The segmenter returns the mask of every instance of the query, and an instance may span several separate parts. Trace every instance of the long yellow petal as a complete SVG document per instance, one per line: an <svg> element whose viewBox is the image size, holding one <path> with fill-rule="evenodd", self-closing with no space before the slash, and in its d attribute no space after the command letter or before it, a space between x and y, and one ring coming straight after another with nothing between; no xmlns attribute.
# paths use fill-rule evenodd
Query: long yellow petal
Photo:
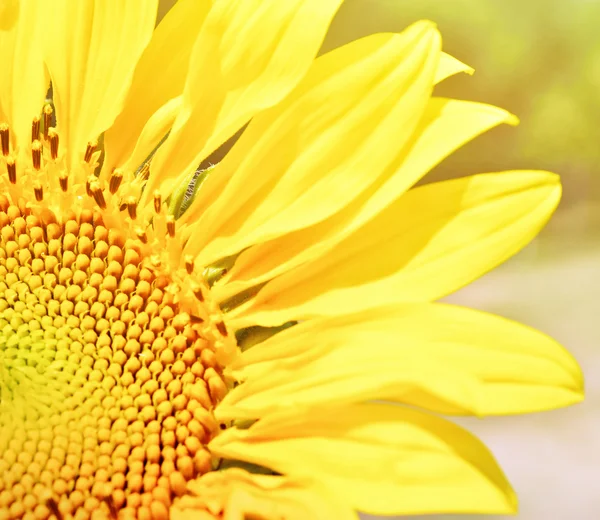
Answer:
<svg viewBox="0 0 600 520"><path fill-rule="evenodd" d="M547 221L560 200L561 188L558 176L547 172L522 171L479 175L422 186L410 191L319 259L282 275L266 285L254 300L232 311L230 322L233 327L240 327L248 324L277 325L292 320L324 315L337 315L390 303L434 301L462 287L507 259L527 244Z"/></svg>
<svg viewBox="0 0 600 520"><path fill-rule="evenodd" d="M215 455L244 460L266 466L286 475L317 479L343 501L364 512L384 515L444 512L485 513L505 514L516 511L516 497L505 477L484 445L466 431L440 418L400 407L377 404L364 404L320 411L295 409L289 414L278 414L258 422L247 430L228 429L210 443L209 448Z"/></svg>
<svg viewBox="0 0 600 520"><path fill-rule="evenodd" d="M158 0L77 0L54 0L44 3L46 20L43 32L46 37L43 48L53 87L53 98L56 109L62 150L66 149L66 161L69 168L77 174L75 167L82 160L88 142L96 140L113 122L121 110L128 91L137 61L150 39L154 28Z"/></svg>
<svg viewBox="0 0 600 520"><path fill-rule="evenodd" d="M2 73L0 77L0 116L11 128L11 143L14 148L18 147L22 153L29 153L27 147L31 142L31 127L33 118L40 115L43 103L48 87L48 80L43 63L42 48L42 36L47 27L39 0L22 0L18 2L4 2L1 15L6 18L1 21L6 25L5 30L0 31L0 54L2 58Z"/></svg>
<svg viewBox="0 0 600 520"><path fill-rule="evenodd" d="M313 320L297 325L249 349L232 366L245 381L230 392L218 406L217 413L221 419L256 418L288 408L291 401L296 406L320 407L370 400L391 400L449 414L471 414L479 416L535 412L569 405L581 401L583 392L583 380L580 368L570 354L550 337L518 323L478 311L442 304L424 303L383 307L346 316Z"/></svg>
<svg viewBox="0 0 600 520"><path fill-rule="evenodd" d="M192 52L189 72L184 91L183 106L169 136L154 158L144 201L158 188L166 195L184 178L192 173L199 163L260 111L276 104L292 90L305 74L318 51L330 22L342 0L248 0L241 2L234 0L222 0L214 4L206 19Z"/></svg>
<svg viewBox="0 0 600 520"><path fill-rule="evenodd" d="M358 520L358 515L349 507L341 504L333 498L325 495L308 482L281 476L271 476L252 474L237 468L215 472L210 472L195 480L188 483L187 488L188 494L176 500L170 512L170 519L175 520L193 520L198 518L198 511L207 511L226 520L244 520L248 518L295 520Z"/></svg>
<svg viewBox="0 0 600 520"><path fill-rule="evenodd" d="M215 297L223 300L249 287L262 283L301 264L326 254L331 248L389 205L432 168L455 150L478 135L502 123L515 124L516 118L504 110L484 104L440 98L431 98L422 119L407 146L398 150L395 158L368 190L342 211L323 222L302 230L286 234L276 239L254 246L241 253L230 273L214 288ZM374 174L370 168L369 173Z"/></svg>
<svg viewBox="0 0 600 520"><path fill-rule="evenodd" d="M474 137L476 133L485 131L484 125L489 124L492 126L500 122L491 123L496 117L500 115L500 119L505 122L513 122L515 116L510 116L507 112L491 107L485 111L481 110L479 119L481 120L478 129L470 129L473 119L473 114L467 113L461 114L460 125L457 125L457 121L449 121L448 118L454 111L452 107L443 109L437 106L428 105L426 112L420 124L421 129L417 134L423 131L423 127L428 125L439 118L446 119L448 125L453 124L452 129L460 126L461 132L445 132L444 137L451 137L444 140L429 139L433 142L427 144L431 147L423 156L433 158L440 162L445 155L440 152L439 157L437 153L437 145L440 143L454 143L453 136L460 136L465 142ZM179 222L179 225L189 222L192 227L195 222L197 228L197 222L207 208L213 204L214 200L218 198L229 182L235 171L233 168L225 169L221 167L218 172L218 175L211 175L209 179L204 183L201 191L195 195L195 202L194 207L189 210ZM435 74L434 83L441 81L450 76L462 72L470 73L472 69L449 55L442 52L440 58ZM386 169L382 176L385 177L395 170L401 162L399 157L404 157L406 150L395 146L394 149L398 152L399 156L395 158L392 165ZM351 205L351 214L354 215L362 203L359 201ZM389 195L398 194L397 190L394 192L393 186L389 185L384 188ZM293 237L304 232L302 230L295 233L287 233L285 236ZM191 229L187 229L181 233L187 237L192 233ZM282 246L289 251L296 249L293 245L290 249L287 243ZM250 280L245 280L245 287L251 286L254 282ZM407 172L398 172L404 175L410 180L413 177ZM282 267L282 272L288 269L283 261L279 265ZM320 57L316 61L317 67L324 57ZM269 273L264 273L264 280L269 279ZM194 235L194 242L197 242L198 237L196 232ZM274 249L281 253L282 250L275 245ZM187 177L184 182L186 186L190 183ZM297 263L302 263L302 259L296 257ZM467 137L469 131L473 132L473 136ZM315 245L311 235L310 245ZM234 282L232 289L235 294L236 287ZM340 54L333 53L334 58ZM326 59L331 60L332 56L328 56ZM406 182L405 185L409 186L411 182ZM451 103L461 103L456 100ZM435 164L436 161L432 161L431 165ZM269 242L270 245L277 240ZM376 186L378 181L373 181ZM486 111L490 117L486 117ZM246 287L238 288L242 290ZM457 143L456 147L461 146ZM346 49L342 55L347 52ZM441 125L436 128L442 128ZM465 129L464 135L462 129ZM424 170L421 175L426 172ZM206 259L206 251L204 255ZM299 243L295 241L294 244Z"/></svg>
<svg viewBox="0 0 600 520"><path fill-rule="evenodd" d="M254 119L228 155L214 170L213 176L235 172L214 204L196 218L193 204L186 220L195 219L190 231L195 238L187 243L186 253L197 255L200 264L234 253L248 246L319 222L340 210L372 184L410 138L422 115L433 88L433 78L439 58L440 36L431 23L421 21L400 34L374 35L343 47L318 59L302 83L278 106ZM199 200L196 204L199 211L205 210Z"/></svg>
<svg viewBox="0 0 600 520"><path fill-rule="evenodd" d="M158 132L149 130L147 123L158 110L173 99L181 95L186 80L191 52L207 14L212 4L211 0L179 0L167 14L155 30L136 67L131 86L122 111L104 137L105 157L103 172L109 174L115 166L135 170L137 161L145 159L167 133L171 126L178 111L174 112L167 125ZM135 148L136 152L134 160L129 160Z"/></svg>

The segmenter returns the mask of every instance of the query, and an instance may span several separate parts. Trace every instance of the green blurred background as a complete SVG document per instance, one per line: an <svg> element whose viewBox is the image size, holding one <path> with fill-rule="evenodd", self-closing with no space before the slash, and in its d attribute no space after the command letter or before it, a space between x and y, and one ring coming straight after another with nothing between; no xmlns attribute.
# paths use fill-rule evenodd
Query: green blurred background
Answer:
<svg viewBox="0 0 600 520"><path fill-rule="evenodd" d="M534 243L505 264L448 300L493 312L524 322L552 335L568 347L583 366L587 389L587 402L568 409L528 416L460 421L490 446L519 494L521 506L519 520L600 520L600 86L600 0L346 0L333 24L324 45L323 52L360 37L381 31L399 31L415 20L426 18L437 22L444 39L444 50L475 68L475 76L460 75L443 83L437 90L438 95L486 102L508 109L521 118L520 126L497 128L457 152L428 176L428 181L508 169L546 169L562 174L564 197L557 214ZM161 12L165 12L174 0L161 0ZM443 517L449 520L480 518L460 515Z"/></svg>

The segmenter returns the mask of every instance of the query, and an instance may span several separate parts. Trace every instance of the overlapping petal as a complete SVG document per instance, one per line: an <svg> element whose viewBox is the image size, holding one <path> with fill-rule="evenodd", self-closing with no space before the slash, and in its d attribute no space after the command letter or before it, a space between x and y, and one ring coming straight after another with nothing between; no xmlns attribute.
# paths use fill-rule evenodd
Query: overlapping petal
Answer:
<svg viewBox="0 0 600 520"><path fill-rule="evenodd" d="M124 102L123 109L110 129L106 132L104 140L105 156L103 171L107 175L117 166L127 170L135 170L167 134L179 111L181 104L180 98L187 76L192 49L212 4L211 0L179 0L166 15L154 32L136 67L129 92ZM178 103L172 103L175 98L179 99Z"/></svg>
<svg viewBox="0 0 600 520"><path fill-rule="evenodd" d="M570 404L581 400L583 380L576 362L553 340L524 326L486 314L430 301L450 293L509 257L532 238L553 211L561 194L557 177L543 172L494 173L406 190L456 148L495 125L516 121L508 112L476 103L430 98L435 83L471 68L440 51L440 36L430 21L415 24L401 34L374 35L313 60L341 0L180 0L153 34L157 0L0 1L0 50L7 59L0 83L0 118L11 125L14 146L27 152L32 117L39 113L50 75L60 138L60 153L79 193L84 193L82 158L87 143L104 135L103 182L90 183L76 223L46 226L51 249L68 250L67 226L81 228L80 250L90 249L90 219L99 228L93 255L109 258L107 270L123 274L117 257L134 242L145 270L121 283L95 273L109 289L88 298L97 307L135 291L166 304L136 347L135 331L122 331L127 356L161 330L166 348L164 381L180 370L168 361L183 343L200 348L196 361L185 355L187 385L151 399L163 419L185 399L187 416L160 442L172 450L152 451L153 467L126 486L146 490L137 516L181 519L211 517L357 520L353 508L376 514L455 512L511 513L517 507L513 491L486 448L463 429L414 407L438 413L484 415L532 412ZM25 365L0 384L14 394L17 414L7 413L10 437L23 436L12 423L81 404L79 396L67 399L48 380L70 377L59 358L45 373ZM147 205L158 189L163 200L192 175L198 164L238 132L242 135L225 159L210 171L193 204L174 229L159 203ZM44 200L44 191L57 172L53 158L33 165L34 195L42 210L70 206L71 194L63 182ZM244 327L289 325L290 320L304 320L241 354L232 333ZM141 175L133 186L110 187L110 199L101 192L114 166L124 167L127 178L159 145L146 185ZM199 284L198 268L240 253L232 270L215 284ZM216 456L268 467L284 475L255 475L239 469L212 472ZM163 368L162 360L137 371L132 391ZM141 212L152 206L134 225L137 201L123 205L125 191L142 192ZM87 381L109 388L116 381L85 365ZM155 418L154 406L137 399L130 412ZM150 495L148 490L166 479L165 500ZM93 435L112 440L111 418ZM134 294L127 312L144 322L137 300ZM136 431L137 452L148 455L145 437ZM131 507L124 491L118 504L102 503L103 508ZM71 252L71 264L84 265L89 257ZM177 465L155 463L177 454ZM127 226L123 241L110 233ZM109 335L103 350L118 348ZM181 312L170 321L171 301ZM23 515L17 492L15 516ZM368 402L375 400L394 401L401 406ZM63 232L66 243L49 238ZM250 289L245 302L235 294ZM81 210L94 201L94 213ZM49 510L55 499L39 504Z"/></svg>
<svg viewBox="0 0 600 520"><path fill-rule="evenodd" d="M222 300L250 287L264 282L301 264L326 254L330 249L396 200L415 182L421 178L432 168L459 147L480 134L502 123L514 124L516 118L504 110L484 104L441 98L431 98L418 126L410 140L404 148L396 150L396 155L390 164L364 193L340 212L321 223L284 235L273 240L256 245L241 253L231 271L214 289L215 298ZM449 66L440 64L439 71L449 72ZM371 175L377 174L369 169Z"/></svg>
<svg viewBox="0 0 600 520"><path fill-rule="evenodd" d="M188 493L175 503L170 512L172 520L193 520L199 518L199 511L206 511L213 515L220 515L227 520L244 520L248 518L282 519L289 520L358 520L357 514L350 508L341 504L333 498L317 491L314 485L287 477L252 474L240 469L235 468L207 474L189 483L187 489Z"/></svg>
<svg viewBox="0 0 600 520"><path fill-rule="evenodd" d="M28 153L27 147L31 141L31 125L34 117L39 116L48 86L48 80L43 64L42 39L46 26L39 0L22 0L18 2L2 2L1 22L4 26L0 33L0 53L2 57L2 73L0 77L0 119L9 124L12 133L11 138L13 148L18 147L22 153Z"/></svg>
<svg viewBox="0 0 600 520"><path fill-rule="evenodd" d="M382 404L362 404L324 410L303 410L299 408L261 420L246 430L228 429L210 443L209 448L218 456L243 460L266 466L290 476L313 478L343 501L364 512L383 515L446 512L510 513L516 510L516 498L506 479L485 447L466 431L442 419L414 410Z"/></svg>
<svg viewBox="0 0 600 520"><path fill-rule="evenodd" d="M583 389L582 375L578 365L564 348L548 336L515 322L474 310L437 303L423 303L381 307L346 316L311 320L288 329L247 350L231 367L243 383L231 391L219 405L217 413L222 419L241 418L257 418L295 406L323 407L372 400L391 400L450 414L494 415L532 412L569 405L581 400Z"/></svg>
<svg viewBox="0 0 600 520"><path fill-rule="evenodd" d="M235 327L257 324L269 326L320 315L338 315L389 303L433 301L454 291L475 279L513 255L531 240L552 214L560 198L561 190L558 176L546 172L522 171L480 175L426 185L409 191L397 201L334 247L326 256L284 274L268 283L253 300L232 311L230 323Z"/></svg>
<svg viewBox="0 0 600 520"><path fill-rule="evenodd" d="M330 22L342 0L252 0L244 1L222 0L213 4L192 50L189 72L184 89L182 108L166 141L155 156L146 193L152 195L157 187L165 195L194 171L199 163L260 111L276 104L294 88L305 74L317 53Z"/></svg>
<svg viewBox="0 0 600 520"><path fill-rule="evenodd" d="M322 57L316 62L298 88L276 107L256 117L230 152L211 174L213 178L223 177L230 180L208 210L199 199L183 218L194 225L188 230L195 238L187 244L186 253L198 255L198 263L205 264L253 244L314 224L340 210L374 182L408 140L421 117L431 92L438 61L440 41L438 32L428 23L418 23L398 35L375 35L345 46Z"/></svg>
<svg viewBox="0 0 600 520"><path fill-rule="evenodd" d="M114 121L121 110L130 85L136 65L153 32L157 9L158 0L133 0L125 2L121 0L56 0L51 2L38 2L38 9L44 10L43 48L45 61L51 76L53 88L53 99L56 110L62 150L66 149L66 161L73 174L77 176L77 166L82 159L88 142L96 140Z"/></svg>

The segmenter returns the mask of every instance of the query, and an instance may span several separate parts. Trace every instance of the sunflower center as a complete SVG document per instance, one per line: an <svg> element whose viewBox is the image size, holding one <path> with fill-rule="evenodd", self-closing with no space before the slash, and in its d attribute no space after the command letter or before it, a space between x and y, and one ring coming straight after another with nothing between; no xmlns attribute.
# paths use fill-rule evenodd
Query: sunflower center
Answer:
<svg viewBox="0 0 600 520"><path fill-rule="evenodd" d="M0 195L0 513L5 510L10 518L99 518L116 517L166 519L172 499L184 493L187 481L212 470L214 462L204 445L220 430L211 410L227 391L215 353L217 347L202 320L183 311L168 276L153 271L134 241L125 241L119 232L105 227L100 212L83 209L59 220L51 211L32 213L23 202L16 205Z"/></svg>

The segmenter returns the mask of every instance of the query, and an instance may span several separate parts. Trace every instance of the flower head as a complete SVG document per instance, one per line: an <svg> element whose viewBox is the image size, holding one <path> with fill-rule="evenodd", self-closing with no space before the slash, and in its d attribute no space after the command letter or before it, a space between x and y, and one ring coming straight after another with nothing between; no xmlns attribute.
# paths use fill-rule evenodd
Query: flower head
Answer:
<svg viewBox="0 0 600 520"><path fill-rule="evenodd" d="M440 51L440 36L432 23L420 21L401 33L373 35L314 59L340 0L180 0L155 30L156 0L19 1L0 2L0 49L4 58L0 95L0 518L137 518L141 519L356 518L355 509L377 514L441 512L505 512L515 510L514 492L482 443L439 415L491 415L529 412L567 405L581 399L581 373L572 358L550 338L511 321L433 301L459 288L512 255L536 234L560 200L560 184L554 174L530 171L487 174L410 189L427 171L458 147L493 126L516 121L509 113L487 105L432 97L433 85L451 75L471 69ZM217 164L197 168L234 135L234 145Z"/></svg>

